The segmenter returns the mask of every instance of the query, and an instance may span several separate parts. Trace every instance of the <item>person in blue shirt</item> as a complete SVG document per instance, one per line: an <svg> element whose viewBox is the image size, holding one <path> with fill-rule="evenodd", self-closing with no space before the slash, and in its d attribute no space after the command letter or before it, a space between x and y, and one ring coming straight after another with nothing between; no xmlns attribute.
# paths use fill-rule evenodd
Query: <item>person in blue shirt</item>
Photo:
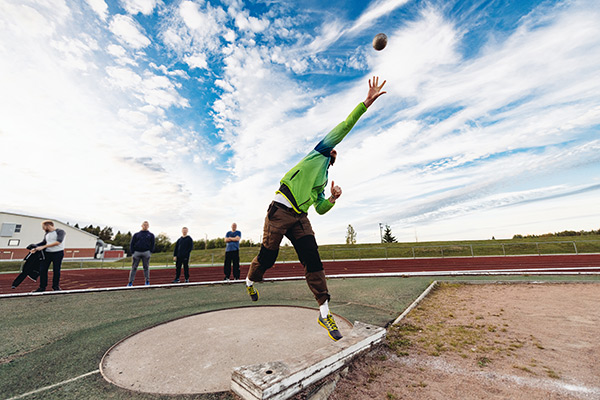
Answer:
<svg viewBox="0 0 600 400"><path fill-rule="evenodd" d="M225 280L229 280L231 273L231 265L233 262L233 276L235 280L240 280L239 255L239 243L241 239L241 232L237 230L237 224L233 223L231 227L231 231L227 232L225 238L226 245L226 249L224 267Z"/></svg>

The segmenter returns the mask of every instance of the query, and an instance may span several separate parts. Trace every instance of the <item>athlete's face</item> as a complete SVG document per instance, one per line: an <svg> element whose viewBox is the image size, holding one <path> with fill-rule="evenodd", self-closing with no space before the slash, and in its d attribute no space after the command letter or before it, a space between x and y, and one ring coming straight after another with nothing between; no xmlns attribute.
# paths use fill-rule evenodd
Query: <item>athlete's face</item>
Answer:
<svg viewBox="0 0 600 400"><path fill-rule="evenodd" d="M51 225L47 224L42 224L42 229L46 232L48 233L53 231L54 229L55 228Z"/></svg>
<svg viewBox="0 0 600 400"><path fill-rule="evenodd" d="M330 161L329 165L331 166L335 163L337 156L337 151L335 150L331 150L330 155Z"/></svg>

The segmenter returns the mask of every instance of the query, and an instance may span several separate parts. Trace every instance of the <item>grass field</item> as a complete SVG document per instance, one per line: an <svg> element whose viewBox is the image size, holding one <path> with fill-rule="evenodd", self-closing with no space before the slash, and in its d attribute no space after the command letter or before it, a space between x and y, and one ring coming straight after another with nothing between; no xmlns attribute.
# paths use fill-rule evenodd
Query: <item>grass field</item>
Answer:
<svg viewBox="0 0 600 400"><path fill-rule="evenodd" d="M159 323L195 313L251 305L242 285L213 285L94 293L4 299L0 301L0 312L3 317L0 329L0 371L0 399L9 398L97 370L102 356L113 344L131 334ZM328 282L333 296L332 311L349 319L384 326L398 316L432 281L430 277L384 278L334 279ZM31 399L173 399L173 396L157 396L134 393L110 385L98 374L94 374L54 389L25 397ZM263 283L258 286L261 293L260 305L295 305L312 307L316 305L304 281ZM560 277L544 276L534 280L600 280L599 276L577 277ZM230 399L230 394L187 396L176 397L183 399ZM469 279L506 280L532 280L532 277L481 277ZM198 337L179 337L172 340L203 340Z"/></svg>
<svg viewBox="0 0 600 400"><path fill-rule="evenodd" d="M396 258L494 256L510 255L600 253L600 235L587 235L585 236L575 236L559 240L555 237L549 238L464 241L449 241L410 243L339 245L319 245L319 251L323 260ZM190 263L196 265L222 265L224 260L224 249L193 250ZM126 258L116 261L98 262L70 261L66 258L63 262L63 269L76 268L128 268L131 264L131 258ZM172 252L152 254L151 265L158 266L173 266ZM297 261L297 256L292 246L281 246L277 261ZM240 252L240 262L249 263L258 253L259 247L241 247ZM9 262L4 260L0 265L0 272L18 271L20 267L20 261Z"/></svg>

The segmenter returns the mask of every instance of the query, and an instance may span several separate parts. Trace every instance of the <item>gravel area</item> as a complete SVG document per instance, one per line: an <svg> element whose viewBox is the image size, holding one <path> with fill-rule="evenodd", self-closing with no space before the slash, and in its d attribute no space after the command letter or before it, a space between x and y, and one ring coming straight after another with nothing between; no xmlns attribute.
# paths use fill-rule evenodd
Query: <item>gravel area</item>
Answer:
<svg viewBox="0 0 600 400"><path fill-rule="evenodd" d="M348 374L338 384L330 400L353 399L527 399L600 399L600 284L561 283L555 284L443 284L433 292L399 324L389 329L386 346L353 363Z"/></svg>

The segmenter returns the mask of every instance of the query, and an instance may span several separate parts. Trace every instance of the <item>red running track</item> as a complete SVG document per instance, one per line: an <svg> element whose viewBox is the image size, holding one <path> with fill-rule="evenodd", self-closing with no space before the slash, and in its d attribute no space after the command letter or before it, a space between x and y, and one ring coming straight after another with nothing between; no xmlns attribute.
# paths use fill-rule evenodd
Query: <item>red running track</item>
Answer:
<svg viewBox="0 0 600 400"><path fill-rule="evenodd" d="M527 270L522 273L533 274L537 272L570 272L574 274L582 272L591 272L600 274L600 254L583 255L521 256L495 257L426 258L412 259L325 261L324 265L327 275L399 273L416 273L427 274L454 273L462 271L472 271L482 273L490 272ZM129 269L80 269L62 271L60 285L63 290L101 288L125 286L128 280ZM214 267L191 267L190 272L190 282L206 282L223 280L223 266ZM297 277L305 275L303 267L300 263L278 263L265 274L265 278ZM29 292L37 288L37 283L27 279L16 289L11 289L11 283L18 274L0 274L0 294L9 294ZM174 268L151 269L150 284L170 284L175 276ZM143 269L139 267L134 286L144 285ZM242 279L246 276L248 265L242 265L241 270ZM52 283L52 272L49 272L49 282Z"/></svg>

